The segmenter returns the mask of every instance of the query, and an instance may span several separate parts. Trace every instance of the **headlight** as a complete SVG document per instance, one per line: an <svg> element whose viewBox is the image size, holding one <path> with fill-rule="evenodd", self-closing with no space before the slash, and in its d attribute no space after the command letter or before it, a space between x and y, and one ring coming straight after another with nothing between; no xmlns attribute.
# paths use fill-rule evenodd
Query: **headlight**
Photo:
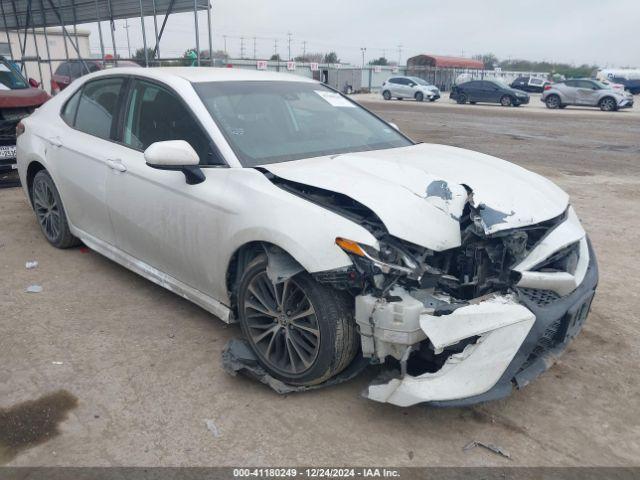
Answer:
<svg viewBox="0 0 640 480"><path fill-rule="evenodd" d="M387 274L392 272L410 274L414 273L418 266L408 255L396 247L380 241L380 251L370 246L360 244L351 240L338 237L335 243L346 252L357 256L367 260L380 269L381 272Z"/></svg>

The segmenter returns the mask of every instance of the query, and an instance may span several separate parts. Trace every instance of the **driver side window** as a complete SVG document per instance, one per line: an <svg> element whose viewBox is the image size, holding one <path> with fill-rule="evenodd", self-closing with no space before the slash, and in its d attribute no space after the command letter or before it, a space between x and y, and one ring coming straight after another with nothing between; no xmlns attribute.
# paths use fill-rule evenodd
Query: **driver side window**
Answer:
<svg viewBox="0 0 640 480"><path fill-rule="evenodd" d="M132 89L124 121L123 143L137 150L143 151L153 143L161 141L174 140L183 140L190 144L199 156L201 165L212 165L221 163L213 151L209 138L190 112L175 94L157 84L136 80Z"/></svg>

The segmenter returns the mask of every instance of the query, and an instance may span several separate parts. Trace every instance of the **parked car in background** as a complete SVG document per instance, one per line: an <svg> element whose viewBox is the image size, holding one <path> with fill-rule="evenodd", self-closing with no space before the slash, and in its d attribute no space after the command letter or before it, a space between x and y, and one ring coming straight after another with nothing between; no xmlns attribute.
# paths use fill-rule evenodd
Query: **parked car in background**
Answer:
<svg viewBox="0 0 640 480"><path fill-rule="evenodd" d="M598 107L603 111L615 111L622 108L631 108L634 102L633 97L630 93L617 91L602 83L596 80L588 79L570 79L552 84L545 87L541 100L546 104L547 108L553 109L564 108L569 105L582 106Z"/></svg>
<svg viewBox="0 0 640 480"><path fill-rule="evenodd" d="M453 85L450 95L450 98L461 104L469 103L474 104L479 102L486 103L498 103L504 106L518 106L529 103L530 99L528 94L520 90L515 89L497 80L474 80L458 85Z"/></svg>
<svg viewBox="0 0 640 480"><path fill-rule="evenodd" d="M624 84L618 83L613 82L608 80L602 80L599 82L610 88L619 92L624 92L625 88Z"/></svg>
<svg viewBox="0 0 640 480"><path fill-rule="evenodd" d="M0 172L16 169L16 126L21 120L29 115L38 107L49 99L49 95L41 89L37 88L38 82L32 79L27 80L12 62L0 56Z"/></svg>
<svg viewBox="0 0 640 480"><path fill-rule="evenodd" d="M114 61L105 62L100 60L72 60L70 61L62 62L56 69L51 79L51 94L55 95L67 87L76 79L84 75L105 69L117 66ZM118 60L117 67L140 67L138 63L128 60Z"/></svg>
<svg viewBox="0 0 640 480"><path fill-rule="evenodd" d="M389 100L392 98L396 98L400 100L406 98L413 98L417 101L421 102L426 99L432 102L440 98L440 90L434 85L418 77L400 76L390 78L383 83L382 88L382 95L385 100Z"/></svg>
<svg viewBox="0 0 640 480"><path fill-rule="evenodd" d="M640 69L603 69L596 72L595 79L601 81L608 80L615 83L623 85L625 89L634 95L640 93Z"/></svg>
<svg viewBox="0 0 640 480"><path fill-rule="evenodd" d="M236 69L174 68L104 70L82 78L23 121L18 143L18 169L24 191L44 236L53 247L66 248L83 243L112 260L208 310L225 322L239 322L251 363L263 366L265 374L293 386L319 385L351 366L383 365L387 372L367 388L367 399L404 406L425 402L451 406L497 399L526 384L548 368L580 330L588 314L598 280L596 257L567 194L542 176L492 156L446 145L418 144L347 97L309 78L279 73Z"/></svg>
<svg viewBox="0 0 640 480"><path fill-rule="evenodd" d="M538 77L528 76L522 76L515 79L510 85L512 88L527 92L534 93L541 93L545 85L549 84L550 82L544 79Z"/></svg>

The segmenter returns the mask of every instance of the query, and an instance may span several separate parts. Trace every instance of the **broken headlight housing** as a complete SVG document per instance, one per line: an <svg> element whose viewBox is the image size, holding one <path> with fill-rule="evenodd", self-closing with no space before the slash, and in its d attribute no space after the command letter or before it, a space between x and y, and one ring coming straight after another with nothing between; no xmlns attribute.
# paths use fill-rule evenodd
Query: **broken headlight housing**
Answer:
<svg viewBox="0 0 640 480"><path fill-rule="evenodd" d="M382 240L379 243L379 250L368 245L364 245L351 240L338 237L335 243L347 253L358 257L365 260L378 269L379 273L386 274L413 275L419 268L418 263L406 252L397 246Z"/></svg>

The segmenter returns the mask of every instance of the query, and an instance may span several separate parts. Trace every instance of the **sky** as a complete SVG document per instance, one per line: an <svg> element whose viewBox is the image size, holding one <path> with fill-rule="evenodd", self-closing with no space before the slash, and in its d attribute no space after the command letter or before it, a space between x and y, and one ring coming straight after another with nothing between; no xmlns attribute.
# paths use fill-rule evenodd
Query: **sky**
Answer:
<svg viewBox="0 0 640 480"><path fill-rule="evenodd" d="M362 48L366 48L365 62L384 55L391 60L405 62L408 57L421 53L462 56L493 52L499 59L515 59L542 60L580 64L596 64L602 67L640 67L640 0L563 0L535 2L516 0L456 0L452 2L423 0L213 0L212 21L214 50L223 50L226 36L226 49L233 58L240 57L243 36L245 57L253 58L255 40L257 58L267 58L274 53L274 40L277 40L277 50L283 60L288 57L288 34L291 34L291 56L301 55L305 47L307 52L336 51L341 60L358 65L362 62ZM195 30L193 13L170 15L160 47L162 57L179 56L187 49L195 47ZM131 50L142 47L140 19L132 19L128 21ZM118 52L123 56L127 55L125 20L117 20L115 33ZM198 19L201 49L208 49L206 12L201 12ZM90 39L93 53L100 53L96 24L86 26L93 32ZM153 39L153 19L146 18L147 38ZM111 45L107 24L102 22L106 46Z"/></svg>

